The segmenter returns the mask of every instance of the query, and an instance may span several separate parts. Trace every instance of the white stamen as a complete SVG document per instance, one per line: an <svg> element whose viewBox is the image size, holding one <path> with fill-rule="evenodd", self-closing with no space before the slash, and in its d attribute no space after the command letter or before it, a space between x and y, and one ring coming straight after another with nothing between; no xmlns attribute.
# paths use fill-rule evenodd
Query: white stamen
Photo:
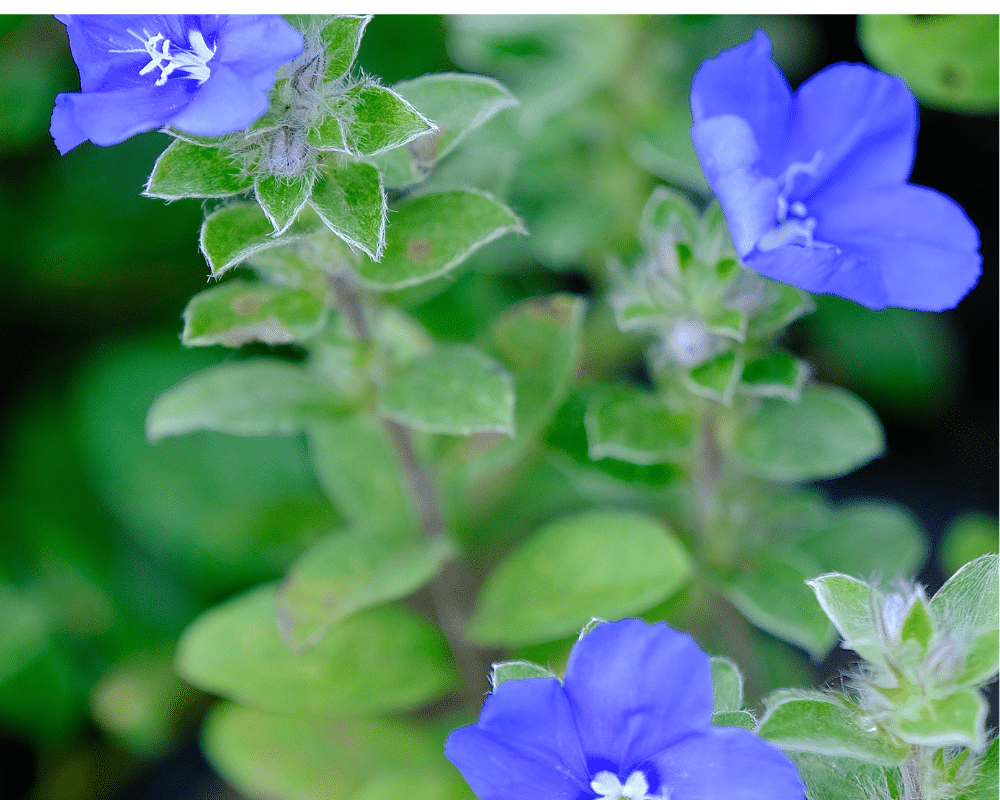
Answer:
<svg viewBox="0 0 1000 800"><path fill-rule="evenodd" d="M757 241L757 248L764 253L789 244L797 245L811 248L815 246L829 247L827 243L815 242L813 234L818 224L816 217L810 217L805 203L799 200L789 202L789 196L792 190L796 177L800 175L814 175L823 157L823 151L817 151L809 162L795 162L789 165L778 179L781 185L776 201L776 226Z"/></svg>
<svg viewBox="0 0 1000 800"><path fill-rule="evenodd" d="M665 792L656 797L648 794L649 788L648 781L642 771L636 769L629 776L623 786L616 774L609 771L599 772L592 780L590 785L592 790L598 794L596 800L670 800Z"/></svg>
<svg viewBox="0 0 1000 800"><path fill-rule="evenodd" d="M171 39L165 39L161 33L151 34L145 30L140 34L130 30L130 34L142 43L142 48L134 48L123 50L109 50L115 53L144 53L149 56L150 62L141 69L139 74L144 75L156 69L160 69L160 75L154 84L161 87L173 73L178 70L188 73L179 77L197 80L200 85L210 77L211 71L207 63L215 56L216 48L208 46L201 32L193 29L188 33L190 50L171 50Z"/></svg>

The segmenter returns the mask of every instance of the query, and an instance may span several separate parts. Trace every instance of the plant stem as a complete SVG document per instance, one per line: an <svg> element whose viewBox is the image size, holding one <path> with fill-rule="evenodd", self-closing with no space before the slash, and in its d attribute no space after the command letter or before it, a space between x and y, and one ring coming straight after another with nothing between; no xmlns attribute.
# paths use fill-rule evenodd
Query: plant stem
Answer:
<svg viewBox="0 0 1000 800"><path fill-rule="evenodd" d="M464 696L471 710L478 711L489 688L490 661L482 650L473 646L464 635L465 625L471 613L471 599L468 587L473 585L466 563L458 559L451 559L435 576L428 586L438 622L451 650L454 659L464 679ZM417 457L410 432L396 421L379 418L402 468L405 480L418 514L425 537L430 543L447 537L443 511L433 479ZM347 318L360 341L369 343L373 340L366 312L351 274L345 271L331 277L330 281L338 308Z"/></svg>

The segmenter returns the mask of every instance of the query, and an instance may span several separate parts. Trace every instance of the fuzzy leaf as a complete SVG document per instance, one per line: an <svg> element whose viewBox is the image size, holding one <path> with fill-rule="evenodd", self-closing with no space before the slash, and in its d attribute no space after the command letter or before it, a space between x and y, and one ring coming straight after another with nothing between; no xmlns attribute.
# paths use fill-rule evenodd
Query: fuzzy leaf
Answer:
<svg viewBox="0 0 1000 800"><path fill-rule="evenodd" d="M613 619L645 610L670 597L690 578L691 560L679 541L656 519L632 513L593 511L559 519L543 527L500 562L482 586L467 633L477 643L510 646L542 642L574 634L594 616Z"/></svg>
<svg viewBox="0 0 1000 800"><path fill-rule="evenodd" d="M143 193L147 196L170 200L187 197L200 198L224 197L248 191L252 187L253 181L238 164L217 147L200 146L176 138L158 158Z"/></svg>
<svg viewBox="0 0 1000 800"><path fill-rule="evenodd" d="M370 165L358 162L349 162L338 166L328 165L323 168L316 180L309 203L316 211L325 225L348 244L359 249L376 262L381 258L385 242L387 202L379 173Z"/></svg>
<svg viewBox="0 0 1000 800"><path fill-rule="evenodd" d="M799 751L791 751L786 754L797 767L801 778L806 787L808 800L872 800L872 793L869 787L878 787L881 791L875 796L882 797L890 797L883 768L857 759L831 756Z"/></svg>
<svg viewBox="0 0 1000 800"><path fill-rule="evenodd" d="M518 660L520 661L507 661L499 663L493 665L490 678L491 686L493 690L506 681L536 678L552 678L557 676L547 668L528 661Z"/></svg>
<svg viewBox="0 0 1000 800"><path fill-rule="evenodd" d="M902 738L909 744L933 747L968 747L980 751L984 745L985 724L988 707L980 692L970 689L956 692L946 697L922 702L918 713L899 721L899 731Z"/></svg>
<svg viewBox="0 0 1000 800"><path fill-rule="evenodd" d="M289 178L278 176L267 176L258 180L255 185L255 191L258 202L273 227L273 235L279 235L289 227L310 196L312 189L312 179L307 175L296 178Z"/></svg>
<svg viewBox="0 0 1000 800"><path fill-rule="evenodd" d="M682 374L683 381L693 393L726 405L730 405L743 370L743 358L732 351L726 351Z"/></svg>
<svg viewBox="0 0 1000 800"><path fill-rule="evenodd" d="M372 15L337 15L321 30L320 37L325 47L327 57L326 80L333 81L339 78L348 71L356 58L364 31Z"/></svg>
<svg viewBox="0 0 1000 800"><path fill-rule="evenodd" d="M507 233L514 232L525 233L522 223L509 208L488 195L470 190L456 190L415 197L404 201L394 208L382 261L365 260L359 268L360 278L371 287L382 289L397 289L422 283L445 274L461 263L482 246Z"/></svg>
<svg viewBox="0 0 1000 800"><path fill-rule="evenodd" d="M271 345L286 344L306 339L317 333L325 322L326 312L322 302L308 291L233 279L196 294L185 308L182 341L187 346L223 345L237 348L247 342L258 341Z"/></svg>
<svg viewBox="0 0 1000 800"><path fill-rule="evenodd" d="M436 126L426 118L402 97L390 89L376 85L368 84L356 87L347 93L349 113L346 133L348 145L363 156L372 156L403 145L424 134L436 130Z"/></svg>
<svg viewBox="0 0 1000 800"><path fill-rule="evenodd" d="M413 429L425 432L464 435L481 432L495 432L514 436L514 394L511 376L495 361L480 351L468 346L443 346L429 356L414 362L383 386L379 394L378 412L383 416Z"/></svg>
<svg viewBox="0 0 1000 800"><path fill-rule="evenodd" d="M354 409L354 400L339 395L328 382L305 371L301 366L271 359L262 358L208 367L163 393L153 404L146 419L146 431L150 441L201 429L246 436L295 433L311 423L342 416Z"/></svg>
<svg viewBox="0 0 1000 800"><path fill-rule="evenodd" d="M609 457L636 464L646 465L660 463L683 454L693 443L694 423L692 416L673 413L660 398L648 392L625 386L612 386L595 394L588 401L585 419L590 457L595 460Z"/></svg>
<svg viewBox="0 0 1000 800"><path fill-rule="evenodd" d="M775 352L746 363L741 377L740 390L751 396L783 398L791 402L797 402L801 395L802 387L809 374L808 364L784 352Z"/></svg>
<svg viewBox="0 0 1000 800"><path fill-rule="evenodd" d="M714 697L714 714L741 711L743 704L743 677L737 665L729 659L724 657L715 656L710 659Z"/></svg>
<svg viewBox="0 0 1000 800"><path fill-rule="evenodd" d="M304 219L302 214L295 220L282 238L273 237L273 226L257 203L237 203L220 208L207 216L202 225L200 237L200 247L210 267L213 276L217 277L259 252L288 242L291 235L306 234L317 228L316 218Z"/></svg>

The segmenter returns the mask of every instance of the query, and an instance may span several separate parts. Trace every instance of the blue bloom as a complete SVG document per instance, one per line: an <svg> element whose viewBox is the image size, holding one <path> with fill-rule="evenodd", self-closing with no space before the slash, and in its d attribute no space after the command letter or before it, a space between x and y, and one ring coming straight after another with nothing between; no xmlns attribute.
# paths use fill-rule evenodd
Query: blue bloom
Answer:
<svg viewBox="0 0 1000 800"><path fill-rule="evenodd" d="M909 184L918 126L916 100L903 81L862 64L837 64L822 70L793 91L771 56L770 40L759 30L752 40L703 63L692 83L693 142L703 169L724 210L737 252L747 266L766 276L810 291L839 295L872 308L899 307L936 311L953 307L974 286L981 272L978 232L955 201L931 189Z"/></svg>
<svg viewBox="0 0 1000 800"><path fill-rule="evenodd" d="M793 800L803 800L805 794L794 765L774 747L741 728L712 728L713 692L709 660L690 637L661 623L651 625L635 619L600 625L585 635L572 649L565 678L536 678L504 681L486 700L478 724L451 732L445 747L446 756L456 765L480 800Z"/></svg>
<svg viewBox="0 0 1000 800"><path fill-rule="evenodd" d="M244 129L265 112L277 67L301 54L304 45L301 35L277 15L56 15L67 27L71 50L80 72L82 92L57 95L49 131L62 155L86 140L105 146L119 143L136 134L169 125L192 135L215 136Z"/></svg>

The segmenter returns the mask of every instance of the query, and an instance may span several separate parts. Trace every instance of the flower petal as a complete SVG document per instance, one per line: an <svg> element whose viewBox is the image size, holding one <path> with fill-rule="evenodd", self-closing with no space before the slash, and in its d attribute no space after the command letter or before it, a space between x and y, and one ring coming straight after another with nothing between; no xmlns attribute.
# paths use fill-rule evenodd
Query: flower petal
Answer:
<svg viewBox="0 0 1000 800"><path fill-rule="evenodd" d="M214 67L210 78L195 92L191 94L191 100L175 115L169 119L169 123L178 129L194 135L215 136L241 130L247 127L267 111L269 100L268 91L273 83L273 72L257 73L252 81L235 74L229 64L223 63Z"/></svg>
<svg viewBox="0 0 1000 800"><path fill-rule="evenodd" d="M228 15L221 19L218 33L219 49L218 58L239 75L246 77L262 72L269 72L273 84L273 71L279 66L295 58L304 50L303 37L290 25L278 15ZM272 88L269 83L264 90Z"/></svg>
<svg viewBox="0 0 1000 800"><path fill-rule="evenodd" d="M791 90L787 80L771 56L771 43L765 32L757 31L751 41L725 51L715 58L707 60L700 67L693 78L690 102L695 124L712 116L733 115L746 121L761 152L761 163L764 174L775 176L781 173L785 166L785 144L791 112Z"/></svg>
<svg viewBox="0 0 1000 800"><path fill-rule="evenodd" d="M815 212L820 222L817 237L832 241L851 253L867 269L877 269L885 288L884 300L869 295L863 287L852 293L834 292L873 308L889 306L939 312L954 307L977 282L981 273L978 232L959 205L943 194L925 187L905 184L877 192L816 207Z"/></svg>
<svg viewBox="0 0 1000 800"><path fill-rule="evenodd" d="M708 182L714 189L726 216L735 248L741 256L746 255L753 247L774 225L776 218L778 188L775 179L762 176L760 168L761 155L751 128L742 118L727 114L708 118L693 125L691 131L692 140Z"/></svg>
<svg viewBox="0 0 1000 800"><path fill-rule="evenodd" d="M876 187L895 185L906 181L912 169L917 131L917 101L902 80L861 64L838 64L821 71L805 82L794 95L792 126L789 138L789 161L808 163L818 151L823 154L812 177L797 177L795 196L805 196L814 187L835 197L851 196Z"/></svg>
<svg viewBox="0 0 1000 800"><path fill-rule="evenodd" d="M589 788L589 778L568 701L558 680L553 677L507 681L486 699L478 724L453 731L445 743L445 756L459 768L467 782L481 800L537 800L543 798L574 800Z"/></svg>
<svg viewBox="0 0 1000 800"><path fill-rule="evenodd" d="M713 728L705 732L693 734L669 747L652 759L659 773L660 786L666 789L667 796L687 800L761 800L804 800L804 789L796 768L778 749L748 731L736 728Z"/></svg>
<svg viewBox="0 0 1000 800"><path fill-rule="evenodd" d="M648 758L689 733L709 726L713 707L713 693L709 661L691 637L659 623L654 625L633 619L600 625L585 635L574 647L570 656L564 683L584 751L591 760L610 763L619 774Z"/></svg>
<svg viewBox="0 0 1000 800"><path fill-rule="evenodd" d="M57 146L63 154L86 139L103 146L117 144L136 134L164 126L189 97L181 86L167 86L155 88L145 87L122 89L106 92L67 93L58 95L52 117L50 129Z"/></svg>

